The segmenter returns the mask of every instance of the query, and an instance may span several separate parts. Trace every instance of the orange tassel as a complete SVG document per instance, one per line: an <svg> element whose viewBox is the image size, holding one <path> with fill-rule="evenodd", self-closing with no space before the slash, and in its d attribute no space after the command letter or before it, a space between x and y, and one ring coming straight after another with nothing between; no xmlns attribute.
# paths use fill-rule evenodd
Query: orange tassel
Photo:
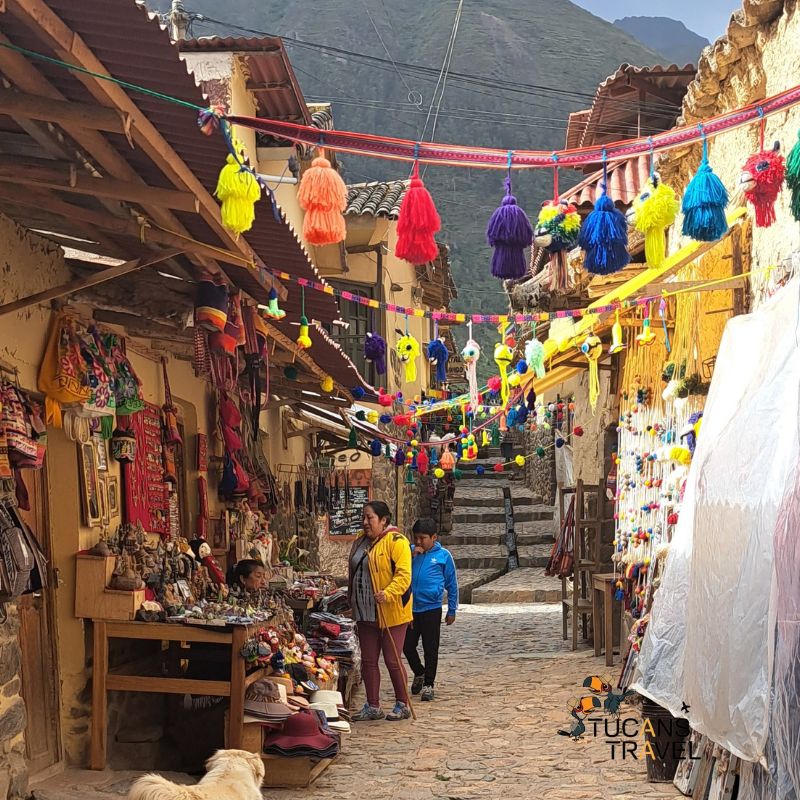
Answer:
<svg viewBox="0 0 800 800"><path fill-rule="evenodd" d="M303 226L303 237L309 244L324 245L337 243L346 239L346 225L343 215L347 202L347 189L342 179L326 158L318 157L313 160L312 165L303 175L298 192L298 202L306 213Z"/></svg>

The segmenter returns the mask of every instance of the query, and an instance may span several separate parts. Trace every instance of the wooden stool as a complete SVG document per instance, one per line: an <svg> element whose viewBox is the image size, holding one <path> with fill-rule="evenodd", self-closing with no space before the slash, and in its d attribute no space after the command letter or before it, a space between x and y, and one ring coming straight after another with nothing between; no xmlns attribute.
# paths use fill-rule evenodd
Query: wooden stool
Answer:
<svg viewBox="0 0 800 800"><path fill-rule="evenodd" d="M614 660L614 613L613 609L614 597L614 588L616 577L613 573L602 573L592 575L592 615L594 634L594 654L599 657L603 648L605 648L605 662L607 666L613 666Z"/></svg>

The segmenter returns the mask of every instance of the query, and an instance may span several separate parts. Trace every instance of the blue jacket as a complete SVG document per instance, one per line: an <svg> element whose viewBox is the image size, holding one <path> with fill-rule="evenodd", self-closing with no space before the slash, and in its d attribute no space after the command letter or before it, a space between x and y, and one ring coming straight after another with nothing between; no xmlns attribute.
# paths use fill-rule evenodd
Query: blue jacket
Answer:
<svg viewBox="0 0 800 800"><path fill-rule="evenodd" d="M437 541L428 552L412 557L412 576L413 612L418 613L434 610L442 607L445 588L448 594L448 616L455 616L458 605L458 587L455 563L451 554Z"/></svg>

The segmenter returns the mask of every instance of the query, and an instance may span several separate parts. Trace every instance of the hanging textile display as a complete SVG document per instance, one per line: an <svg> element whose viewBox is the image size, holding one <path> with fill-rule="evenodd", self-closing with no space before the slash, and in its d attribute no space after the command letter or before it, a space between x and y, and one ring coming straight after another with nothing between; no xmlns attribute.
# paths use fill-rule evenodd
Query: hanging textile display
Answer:
<svg viewBox="0 0 800 800"><path fill-rule="evenodd" d="M620 320L619 310L615 310L615 320L612 326L612 340L608 352L613 355L622 351L625 347L623 339L622 326Z"/></svg>
<svg viewBox="0 0 800 800"><path fill-rule="evenodd" d="M297 193L298 202L305 213L303 224L303 238L311 244L322 246L342 242L346 237L346 223L343 215L347 204L347 188L338 172L334 169L327 158L320 156L312 161L311 167L304 172Z"/></svg>
<svg viewBox="0 0 800 800"><path fill-rule="evenodd" d="M525 276L529 269L523 251L532 244L533 232L530 221L512 193L510 169L505 181L505 195L500 206L493 213L488 223L486 235L487 242L493 249L491 264L491 272L494 277L501 279L519 279Z"/></svg>
<svg viewBox="0 0 800 800"><path fill-rule="evenodd" d="M600 392L599 373L599 367L598 362L603 352L603 347L602 342L599 337L593 334L589 334L584 340L580 347L581 351L587 358L589 365L589 376L588 397L590 406L593 414L595 413Z"/></svg>
<svg viewBox="0 0 800 800"><path fill-rule="evenodd" d="M397 239L395 246L395 256L416 265L421 265L436 259L440 251L434 237L441 227L441 221L431 196L419 175L419 163L415 160L412 171L410 185L402 200L396 225Z"/></svg>

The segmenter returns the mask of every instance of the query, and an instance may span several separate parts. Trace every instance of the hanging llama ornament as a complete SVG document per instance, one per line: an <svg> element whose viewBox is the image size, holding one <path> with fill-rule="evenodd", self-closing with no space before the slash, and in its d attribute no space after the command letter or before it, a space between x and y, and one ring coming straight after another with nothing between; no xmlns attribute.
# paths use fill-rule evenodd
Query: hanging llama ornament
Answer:
<svg viewBox="0 0 800 800"><path fill-rule="evenodd" d="M786 162L786 182L791 194L791 211L793 216L796 221L800 221L800 132L798 132L798 139L788 156Z"/></svg>
<svg viewBox="0 0 800 800"><path fill-rule="evenodd" d="M498 367L501 384L500 392L502 405L505 407L508 403L510 394L508 370L513 359L513 351L507 340L498 342L495 346L494 353L494 360Z"/></svg>
<svg viewBox="0 0 800 800"><path fill-rule="evenodd" d="M420 354L420 345L416 338L407 332L398 339L396 346L396 352L400 361L404 366L405 383L415 383L417 375L416 361Z"/></svg>
<svg viewBox="0 0 800 800"><path fill-rule="evenodd" d="M395 247L396 257L416 265L422 265L434 260L440 252L434 237L441 227L441 221L431 196L419 175L418 163L415 159L409 187L402 200L397 221L397 241Z"/></svg>
<svg viewBox="0 0 800 800"><path fill-rule="evenodd" d="M575 205L558 198L557 185L556 181L554 199L543 203L537 221L534 237L535 245L550 254L550 289L556 291L565 291L568 287L567 253L578 245L581 223L580 216Z"/></svg>
<svg viewBox="0 0 800 800"><path fill-rule="evenodd" d="M488 244L493 248L491 271L493 276L500 279L520 279L526 275L528 268L524 252L532 243L533 231L530 221L512 193L511 178L511 155L509 155L509 173L505 180L505 195L500 206L493 213L488 223L486 236Z"/></svg>
<svg viewBox="0 0 800 800"><path fill-rule="evenodd" d="M594 210L587 217L580 230L579 243L585 253L584 269L591 274L608 275L622 270L630 261L630 255L627 248L628 241L627 222L625 215L615 207L613 200L607 195L607 166L604 152L603 165L602 192L595 204Z"/></svg>
<svg viewBox="0 0 800 800"><path fill-rule="evenodd" d="M682 234L698 241L713 242L718 240L729 230L725 211L729 201L728 193L719 177L713 171L708 160L707 139L700 125L702 136L702 159L697 172L690 182L685 191L682 202L683 223Z"/></svg>
<svg viewBox="0 0 800 800"><path fill-rule="evenodd" d="M598 363L603 351L602 340L592 332L584 340L580 347L581 351L586 357L589 363L589 375L588 398L593 415L595 412L600 393L599 374L599 367Z"/></svg>
<svg viewBox="0 0 800 800"><path fill-rule="evenodd" d="M436 381L441 384L447 383L447 365L449 358L449 352L443 339L439 337L436 337L426 345L426 355L429 361L436 369Z"/></svg>
<svg viewBox="0 0 800 800"><path fill-rule="evenodd" d="M227 157L226 164L219 173L215 194L221 205L221 218L224 227L237 236L251 229L255 217L255 205L261 197L261 188L255 175L244 163L244 149L241 143L229 141L232 151Z"/></svg>
<svg viewBox="0 0 800 800"><path fill-rule="evenodd" d="M338 243L346 239L346 225L343 214L347 204L347 188L338 172L333 168L329 160L323 156L319 156L313 160L310 168L303 174L297 194L298 202L305 213L303 225L303 236L308 243L321 246Z"/></svg>
<svg viewBox="0 0 800 800"><path fill-rule="evenodd" d="M479 345L472 337L472 323L469 323L470 331L470 337L467 342L461 353L462 360L465 366L465 374L468 384L470 400L473 410L479 403L479 396L477 376L477 364L481 353L481 349Z"/></svg>
<svg viewBox="0 0 800 800"><path fill-rule="evenodd" d="M776 221L775 204L786 176L786 162L780 151L780 143L776 141L772 149L766 150L762 149L747 160L739 177L739 187L744 193L746 200L754 207L756 227L768 228Z"/></svg>
<svg viewBox="0 0 800 800"><path fill-rule="evenodd" d="M651 171L651 177L643 190L634 201L628 214L628 222L645 237L645 255L647 264L652 267L659 267L666 257L665 240L666 231L675 221L680 208L680 204L673 189L662 182L658 173Z"/></svg>
<svg viewBox="0 0 800 800"><path fill-rule="evenodd" d="M376 332L367 332L364 343L364 359L373 363L377 374L382 375L386 373L386 354L387 348L386 341Z"/></svg>
<svg viewBox="0 0 800 800"><path fill-rule="evenodd" d="M546 373L545 366L545 349L543 343L537 339L535 328L532 337L525 345L525 359L530 370L534 372L536 378L540 379L544 377Z"/></svg>

